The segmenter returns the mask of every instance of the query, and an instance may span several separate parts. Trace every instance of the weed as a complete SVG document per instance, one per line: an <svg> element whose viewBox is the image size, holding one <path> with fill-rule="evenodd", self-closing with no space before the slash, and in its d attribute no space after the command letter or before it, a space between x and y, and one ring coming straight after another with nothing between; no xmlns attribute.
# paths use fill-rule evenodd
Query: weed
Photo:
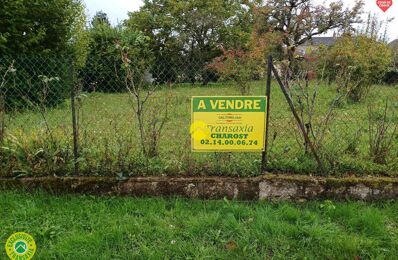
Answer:
<svg viewBox="0 0 398 260"><path fill-rule="evenodd" d="M392 151L394 139L395 139L398 127L398 121L395 117L394 110L390 116L389 113L389 105L386 100L384 108L381 114L375 113L371 104L368 109L369 135L369 152L371 157L375 163L382 164L387 164L387 161Z"/></svg>

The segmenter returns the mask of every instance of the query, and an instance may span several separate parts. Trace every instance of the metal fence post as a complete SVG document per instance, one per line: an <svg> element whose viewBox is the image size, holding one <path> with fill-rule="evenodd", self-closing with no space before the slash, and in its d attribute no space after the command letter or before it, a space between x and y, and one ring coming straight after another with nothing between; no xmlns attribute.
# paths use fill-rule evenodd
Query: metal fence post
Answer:
<svg viewBox="0 0 398 260"><path fill-rule="evenodd" d="M5 90L4 90L8 74L13 71L15 60L12 60L11 64L8 67L5 73L4 74L0 79L0 144L4 143L5 134L6 106L6 99ZM0 152L1 154L1 149Z"/></svg>
<svg viewBox="0 0 398 260"><path fill-rule="evenodd" d="M3 146L5 140L6 118L5 120L6 115L5 96L2 86L0 85L0 157L1 159L4 155L3 148L2 150L1 146ZM0 174L2 173L2 169L0 169Z"/></svg>
<svg viewBox="0 0 398 260"><path fill-rule="evenodd" d="M75 69L73 61L71 61L71 111L72 117L73 137L73 145L74 165L74 174L77 175L79 174L79 149L78 134L79 136L78 129L75 100L76 96L76 86Z"/></svg>
<svg viewBox="0 0 398 260"><path fill-rule="evenodd" d="M5 132L5 97L4 97L2 89L0 89L0 144L2 144L4 140ZM0 150L0 155L1 153L1 148Z"/></svg>
<svg viewBox="0 0 398 260"><path fill-rule="evenodd" d="M267 98L266 115L266 126L265 135L264 150L262 153L261 172L265 172L268 160L268 156L267 152L268 146L268 136L269 130L268 132L269 125L270 103L271 87L272 67L273 60L271 55L269 55L267 61L268 65L267 69L267 73L266 94Z"/></svg>

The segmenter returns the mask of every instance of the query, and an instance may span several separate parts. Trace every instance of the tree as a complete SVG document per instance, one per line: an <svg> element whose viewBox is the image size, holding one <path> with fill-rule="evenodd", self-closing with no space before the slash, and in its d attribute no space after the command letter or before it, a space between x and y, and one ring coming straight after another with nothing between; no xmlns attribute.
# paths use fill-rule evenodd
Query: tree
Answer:
<svg viewBox="0 0 398 260"><path fill-rule="evenodd" d="M120 77L121 65L120 59L115 51L115 43L121 36L121 28L116 27L112 27L106 14L102 12L98 12L93 18L91 22L91 26L88 31L89 42L88 47L88 59L81 73L83 80L83 89L87 91L96 91L113 92L124 91L123 83L123 79Z"/></svg>
<svg viewBox="0 0 398 260"><path fill-rule="evenodd" d="M84 33L85 21L84 7L81 0L38 0L34 1L28 0L2 0L0 3L0 51L9 55L20 54L57 53L70 53L82 55L85 47L84 39L85 39Z"/></svg>
<svg viewBox="0 0 398 260"><path fill-rule="evenodd" d="M140 32L133 32L128 29L126 29L121 32L121 37L116 43L116 49L119 53L122 63L122 67L124 74L124 85L130 98L134 101L132 107L137 119L137 125L139 133L142 153L147 157L156 157L159 153L159 144L163 129L168 119L168 107L170 99L166 96L165 102L160 101L162 97L153 98L158 85L154 84L148 84L145 79L145 72L149 69L152 64L152 53L148 46L148 37L143 36Z"/></svg>
<svg viewBox="0 0 398 260"><path fill-rule="evenodd" d="M153 74L158 75L158 82L176 81L179 71L181 45L175 32L175 18L172 14L173 7L169 5L171 1L167 0L145 0L143 5L138 12L129 13L129 19L125 21L125 25L133 30L142 31L150 40L149 45L156 56Z"/></svg>
<svg viewBox="0 0 398 260"><path fill-rule="evenodd" d="M92 27L94 27L98 24L104 24L110 26L110 24L108 16L105 12L101 11L98 11L92 19L91 24Z"/></svg>
<svg viewBox="0 0 398 260"><path fill-rule="evenodd" d="M7 109L33 107L40 102L39 97L43 89L42 83L39 76L54 77L60 77L59 81L48 84L49 92L44 105L56 105L62 102L69 96L70 88L74 83L71 74L71 63L82 67L85 61L87 40L85 27L86 23L83 4L81 0L1 0L0 5L0 51L6 63L11 60L15 60L15 66L16 71L6 83L4 95Z"/></svg>
<svg viewBox="0 0 398 260"><path fill-rule="evenodd" d="M321 5L316 5L313 0L268 0L266 4L256 9L257 17L257 29L259 33L268 32L279 32L283 37L282 41L286 48L287 57L291 67L294 62L294 55L297 47L312 39L314 36L323 34L331 30L335 29L347 31L351 30L351 25L360 22L360 15L362 11L363 4L363 0L357 0L351 9L344 9L342 1L332 2L329 6Z"/></svg>
<svg viewBox="0 0 398 260"><path fill-rule="evenodd" d="M168 0L146 0L140 10L129 14L129 18L125 24L129 27L141 31L151 39L151 45L156 57L156 61L154 74L162 74L163 81L173 81L182 76L193 82L200 76L205 84L209 78L204 65L221 53L218 47L221 43L227 47L241 47L246 44L250 36L252 16L250 11L252 7L251 1L235 0L190 0L186 1ZM176 66L184 70L175 70ZM195 71L200 73L192 73Z"/></svg>
<svg viewBox="0 0 398 260"><path fill-rule="evenodd" d="M115 46L121 42L137 52L139 48L136 45L141 42L140 38L145 38L145 45L140 45L143 49L141 55L144 59L149 57L144 52L149 50L148 43L149 39L140 32L135 31L130 28L119 25L114 27L110 23L106 14L102 12L98 12L93 18L89 30L89 55L85 67L80 71L83 79L83 90L88 91L115 92L125 92L125 72L122 67L123 63L120 57L120 52ZM133 64L137 69L142 60ZM147 66L145 70L149 70L151 66ZM152 56L150 59L152 65Z"/></svg>

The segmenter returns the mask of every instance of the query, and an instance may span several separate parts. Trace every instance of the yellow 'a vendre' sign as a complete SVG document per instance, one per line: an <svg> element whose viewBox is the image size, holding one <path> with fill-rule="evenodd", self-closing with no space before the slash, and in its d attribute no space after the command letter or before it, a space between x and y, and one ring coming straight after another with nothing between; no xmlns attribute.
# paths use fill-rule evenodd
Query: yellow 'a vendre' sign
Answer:
<svg viewBox="0 0 398 260"><path fill-rule="evenodd" d="M252 152L259 152L264 150L266 119L267 96L197 96L192 98L191 109L191 118L192 122L190 130L192 139L191 142L193 151L229 151Z"/></svg>

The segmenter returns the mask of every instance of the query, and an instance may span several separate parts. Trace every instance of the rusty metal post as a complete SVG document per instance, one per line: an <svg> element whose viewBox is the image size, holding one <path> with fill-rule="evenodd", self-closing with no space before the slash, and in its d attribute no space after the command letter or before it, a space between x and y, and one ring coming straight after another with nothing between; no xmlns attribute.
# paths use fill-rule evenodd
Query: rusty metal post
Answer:
<svg viewBox="0 0 398 260"><path fill-rule="evenodd" d="M266 168L268 160L268 138L269 132L268 130L269 126L270 106L271 86L272 68L273 60L271 55L269 55L268 58L267 74L266 93L267 98L266 111L266 125L265 134L264 151L262 152L262 156L261 169L262 173L266 171Z"/></svg>
<svg viewBox="0 0 398 260"><path fill-rule="evenodd" d="M3 92L0 88L0 143L1 145L4 141L5 133L5 98L3 94ZM1 155L1 150L0 153Z"/></svg>
<svg viewBox="0 0 398 260"><path fill-rule="evenodd" d="M78 142L79 135L77 118L76 111L76 104L75 100L76 96L76 85L75 70L74 65L72 60L70 64L71 68L71 110L72 118L73 138L73 146L74 166L74 174L77 175L79 174L79 140Z"/></svg>

